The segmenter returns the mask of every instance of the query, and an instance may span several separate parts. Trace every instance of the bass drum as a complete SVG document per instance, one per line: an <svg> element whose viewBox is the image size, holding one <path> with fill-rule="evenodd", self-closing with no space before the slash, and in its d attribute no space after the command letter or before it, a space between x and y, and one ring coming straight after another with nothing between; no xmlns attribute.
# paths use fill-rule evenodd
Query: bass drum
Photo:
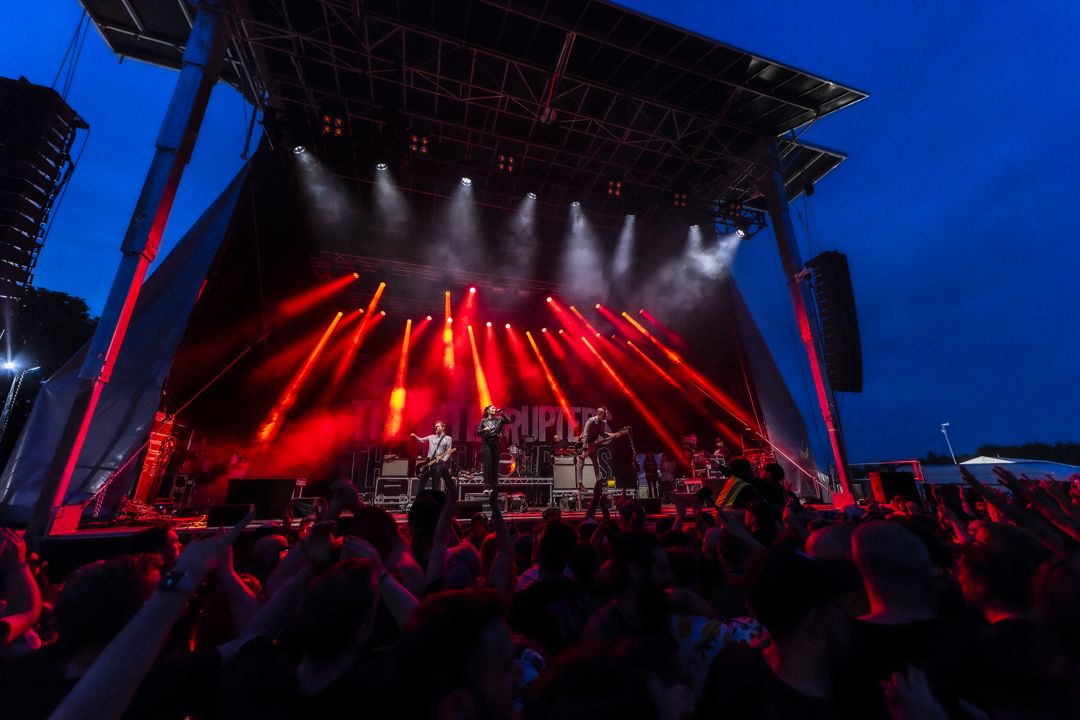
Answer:
<svg viewBox="0 0 1080 720"><path fill-rule="evenodd" d="M517 467L517 460L511 453L502 453L499 455L498 470L499 477L510 477L514 475Z"/></svg>

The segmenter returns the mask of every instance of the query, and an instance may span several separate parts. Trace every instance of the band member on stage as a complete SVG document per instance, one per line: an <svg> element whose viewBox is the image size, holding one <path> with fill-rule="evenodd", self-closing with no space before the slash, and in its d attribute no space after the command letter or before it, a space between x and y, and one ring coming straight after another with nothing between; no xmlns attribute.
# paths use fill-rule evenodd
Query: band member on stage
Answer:
<svg viewBox="0 0 1080 720"><path fill-rule="evenodd" d="M724 465L728 465L728 460L730 456L730 451L726 446L722 438L717 437L715 441L715 448L713 452L713 457Z"/></svg>
<svg viewBox="0 0 1080 720"><path fill-rule="evenodd" d="M606 408L602 406L596 409L596 414L587 420L579 437L579 446L575 464L576 476L576 482L579 488L582 484L582 477L586 454L592 461L596 478L600 482L596 448L593 448L590 453L589 448L597 441L613 435L607 422L608 412Z"/></svg>
<svg viewBox="0 0 1080 720"><path fill-rule="evenodd" d="M476 430L476 434L481 438L482 442L481 452L484 482L491 488L496 488L498 480L498 466L500 450L500 443L503 435L502 426L511 422L495 405L489 405L484 409L484 413Z"/></svg>
<svg viewBox="0 0 1080 720"><path fill-rule="evenodd" d="M552 448L555 455L568 455L573 453L573 443L565 439L561 435L557 434L553 436L553 444Z"/></svg>
<svg viewBox="0 0 1080 720"><path fill-rule="evenodd" d="M410 434L411 438L418 442L426 442L428 446L426 460L428 464L420 474L417 494L423 491L429 480L433 489L438 489L438 483L442 479L447 490L452 491L455 485L449 469L449 452L452 447L452 437L446 433L446 423L439 421L434 426L435 430L434 434L421 437L414 433Z"/></svg>

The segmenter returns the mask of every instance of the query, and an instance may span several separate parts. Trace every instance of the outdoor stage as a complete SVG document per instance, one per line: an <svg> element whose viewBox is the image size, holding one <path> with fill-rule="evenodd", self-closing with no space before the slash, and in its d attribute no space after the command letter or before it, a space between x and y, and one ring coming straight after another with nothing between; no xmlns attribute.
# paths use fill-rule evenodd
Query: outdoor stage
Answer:
<svg viewBox="0 0 1080 720"><path fill-rule="evenodd" d="M230 478L303 477L314 495L342 476L374 496L385 456L409 457L419 450L408 438L444 421L457 446L472 441L480 410L490 402L507 408L506 446L574 439L599 405L612 410L612 428L633 427L633 456L680 457L686 436L698 435L705 451L719 438L736 454L768 452L807 496L835 489L813 459L807 427L731 275L735 253L769 222L812 365L840 487L847 488L846 467L816 322L807 321L813 303L787 205L842 162L843 154L799 142L796 130L866 97L863 93L605 3L593 1L568 24L565 2L543 5L460 0L417 15L398 4L276 1L189 15L185 4L133 2L125 15L108 3L86 2L87 11L115 52L178 68L184 76L168 110L169 143L161 145L135 217L165 218L211 87L221 77L261 110L265 132L250 162L142 284L161 236L136 221L85 368L75 360L54 376L33 411L0 482L5 514L42 530L61 510L97 524L119 516L128 501L158 505L178 477L195 478L205 506L222 502ZM641 37L635 45L624 43L628 27ZM343 12L355 22L329 22Z"/></svg>

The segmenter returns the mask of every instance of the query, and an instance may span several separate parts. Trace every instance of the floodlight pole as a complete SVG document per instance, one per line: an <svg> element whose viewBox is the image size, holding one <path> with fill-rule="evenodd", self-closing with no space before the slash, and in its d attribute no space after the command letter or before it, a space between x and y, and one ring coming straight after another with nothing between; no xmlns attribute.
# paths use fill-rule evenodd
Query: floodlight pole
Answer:
<svg viewBox="0 0 1080 720"><path fill-rule="evenodd" d="M761 184L788 285L801 338L807 353L819 405L828 435L838 479L842 492L850 494L851 488L845 449L835 399L827 374L817 323L810 320L813 304L809 287L805 280L807 276L797 244L782 175L781 160L776 143L770 147L770 169Z"/></svg>
<svg viewBox="0 0 1080 720"><path fill-rule="evenodd" d="M228 26L220 8L224 0L203 0L199 5L183 56L180 71L155 144L156 150L121 246L122 255L103 311L82 366L73 402L60 435L27 529L28 539L35 542L51 532L59 509L63 505L98 402L115 366L146 273L156 256L182 174L191 154L213 87L217 82L228 36Z"/></svg>

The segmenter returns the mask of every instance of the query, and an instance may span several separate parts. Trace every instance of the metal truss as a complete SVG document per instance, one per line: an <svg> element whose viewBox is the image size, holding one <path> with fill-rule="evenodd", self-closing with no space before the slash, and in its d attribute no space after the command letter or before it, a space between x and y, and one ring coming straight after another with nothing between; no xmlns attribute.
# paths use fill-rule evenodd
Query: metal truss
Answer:
<svg viewBox="0 0 1080 720"><path fill-rule="evenodd" d="M399 162L394 171L412 190L431 193L466 170L487 202L512 208L527 191L563 208L569 200L604 200L608 181L622 182L621 204L611 202L612 210L660 217L672 211L674 194L686 195L690 208L704 215L718 198L753 203L759 178L769 169L769 147L782 135L865 98L865 94L646 17L602 0L324 0L219 0L233 33L222 76L265 112L271 140L308 135L302 144L313 145L323 115L344 119L348 135L337 146L319 148L336 173L364 181L376 157ZM81 0L115 52L178 68L192 17L191 0ZM841 154L808 146L791 137L779 140L793 194L841 162ZM420 159L403 155L404 133L418 128L433 140L431 156ZM499 154L515 157L513 176L494 170Z"/></svg>

